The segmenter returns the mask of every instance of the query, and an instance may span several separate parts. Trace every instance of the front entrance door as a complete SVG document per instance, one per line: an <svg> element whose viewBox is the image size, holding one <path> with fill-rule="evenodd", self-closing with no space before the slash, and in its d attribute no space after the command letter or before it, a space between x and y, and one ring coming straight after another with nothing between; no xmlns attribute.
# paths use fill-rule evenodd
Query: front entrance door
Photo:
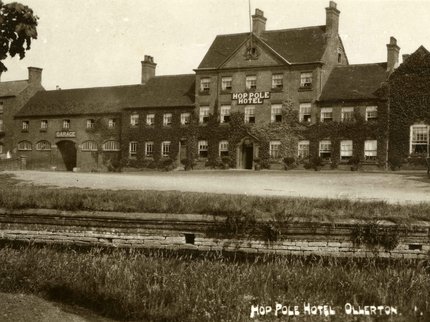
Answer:
<svg viewBox="0 0 430 322"><path fill-rule="evenodd" d="M73 168L75 168L77 164L77 154L76 145L73 141L65 140L66 141L61 141L56 144L61 155L63 163L63 165L67 171L73 171Z"/></svg>
<svg viewBox="0 0 430 322"><path fill-rule="evenodd" d="M186 139L182 139L181 141L180 139L180 159L179 161L186 159L187 159L187 141Z"/></svg>
<svg viewBox="0 0 430 322"><path fill-rule="evenodd" d="M253 168L253 164L254 148L252 141L248 140L246 140L243 142L242 149L242 164L244 169L251 169Z"/></svg>

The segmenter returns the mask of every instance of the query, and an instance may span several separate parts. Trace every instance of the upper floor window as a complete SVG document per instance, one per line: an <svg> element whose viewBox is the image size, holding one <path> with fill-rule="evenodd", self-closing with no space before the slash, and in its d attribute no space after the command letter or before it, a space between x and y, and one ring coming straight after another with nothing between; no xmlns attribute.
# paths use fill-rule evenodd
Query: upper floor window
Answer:
<svg viewBox="0 0 430 322"><path fill-rule="evenodd" d="M89 129L91 129L95 127L95 120L93 119L88 119L86 124L86 128Z"/></svg>
<svg viewBox="0 0 430 322"><path fill-rule="evenodd" d="M163 116L163 125L166 126L170 126L172 123L172 113L165 113Z"/></svg>
<svg viewBox="0 0 430 322"><path fill-rule="evenodd" d="M299 107L299 121L302 122L311 122L311 103L301 103Z"/></svg>
<svg viewBox="0 0 430 322"><path fill-rule="evenodd" d="M346 122L353 121L354 119L354 108L352 107L343 107L341 110L341 120L342 122Z"/></svg>
<svg viewBox="0 0 430 322"><path fill-rule="evenodd" d="M312 86L312 73L310 72L304 72L306 73L301 73L300 86L300 87L305 88L311 88Z"/></svg>
<svg viewBox="0 0 430 322"><path fill-rule="evenodd" d="M224 140L219 142L219 154L221 157L228 156L229 154L229 150L228 141Z"/></svg>
<svg viewBox="0 0 430 322"><path fill-rule="evenodd" d="M423 155L428 156L429 152L429 126L427 125L413 125L410 129L410 153L413 154L419 154Z"/></svg>
<svg viewBox="0 0 430 322"><path fill-rule="evenodd" d="M108 121L108 128L112 129L116 127L116 119L112 118L111 117Z"/></svg>
<svg viewBox="0 0 430 322"><path fill-rule="evenodd" d="M145 156L148 157L153 157L153 149L154 143L151 141L147 141L149 142L145 142Z"/></svg>
<svg viewBox="0 0 430 322"><path fill-rule="evenodd" d="M340 158L345 161L351 159L353 151L353 144L352 140L344 140L340 142Z"/></svg>
<svg viewBox="0 0 430 322"><path fill-rule="evenodd" d="M63 122L63 129L70 129L70 120L68 119L64 119Z"/></svg>
<svg viewBox="0 0 430 322"><path fill-rule="evenodd" d="M209 120L209 107L207 106L202 106L201 108L200 106L199 117L199 122L203 124L208 122Z"/></svg>
<svg viewBox="0 0 430 322"><path fill-rule="evenodd" d="M376 120L378 117L377 106L367 106L366 109L366 121L372 120Z"/></svg>
<svg viewBox="0 0 430 322"><path fill-rule="evenodd" d="M3 132L4 130L3 125L3 121L4 120L0 119L0 132Z"/></svg>
<svg viewBox="0 0 430 322"><path fill-rule="evenodd" d="M298 142L298 157L302 159L309 157L309 145L310 145L309 141L305 140Z"/></svg>
<svg viewBox="0 0 430 322"><path fill-rule="evenodd" d="M153 126L155 123L155 114L147 114L146 119L146 125L151 126Z"/></svg>
<svg viewBox="0 0 430 322"><path fill-rule="evenodd" d="M29 121L23 121L22 124L22 131L28 131L29 129Z"/></svg>
<svg viewBox="0 0 430 322"><path fill-rule="evenodd" d="M187 112L188 113L181 113L181 125L186 125L190 124L190 120L191 114Z"/></svg>
<svg viewBox="0 0 430 322"><path fill-rule="evenodd" d="M51 150L51 146L50 142L46 141L40 141L36 143L36 150L41 151L49 151Z"/></svg>
<svg viewBox="0 0 430 322"><path fill-rule="evenodd" d="M282 122L282 104L272 104L271 107L271 122Z"/></svg>
<svg viewBox="0 0 430 322"><path fill-rule="evenodd" d="M41 120L40 127L41 130L45 130L48 129L48 120Z"/></svg>
<svg viewBox="0 0 430 322"><path fill-rule="evenodd" d="M96 142L94 141L86 141L82 143L81 148L82 151L92 151L94 152L98 150L98 147Z"/></svg>
<svg viewBox="0 0 430 322"><path fill-rule="evenodd" d="M377 154L377 140L366 140L364 144L364 154L365 160L376 160Z"/></svg>
<svg viewBox="0 0 430 322"><path fill-rule="evenodd" d="M199 157L203 158L207 158L208 156L208 141L206 140L201 140L199 141L198 142L198 151Z"/></svg>
<svg viewBox="0 0 430 322"><path fill-rule="evenodd" d="M134 127L134 126L138 126L139 122L139 115L140 114L134 113L130 115L130 125Z"/></svg>
<svg viewBox="0 0 430 322"><path fill-rule="evenodd" d="M221 105L220 122L223 123L227 123L231 120L230 119L231 106L227 105L223 105L222 107Z"/></svg>
<svg viewBox="0 0 430 322"><path fill-rule="evenodd" d="M113 140L109 141L106 141L102 146L103 151L120 151L120 143L118 141L114 141Z"/></svg>
<svg viewBox="0 0 430 322"><path fill-rule="evenodd" d="M4 111L4 103L2 102L0 102L0 113L1 115Z"/></svg>
<svg viewBox="0 0 430 322"><path fill-rule="evenodd" d="M245 123L255 123L255 107L253 106L249 106L245 107Z"/></svg>
<svg viewBox="0 0 430 322"><path fill-rule="evenodd" d="M169 141L163 141L162 144L161 148L162 157L168 157L170 154L171 142Z"/></svg>
<svg viewBox="0 0 430 322"><path fill-rule="evenodd" d="M319 142L319 156L324 160L330 160L331 158L331 141L327 140L323 140Z"/></svg>
<svg viewBox="0 0 430 322"><path fill-rule="evenodd" d="M255 90L257 87L257 79L256 75L248 75L250 76L246 76L246 90Z"/></svg>
<svg viewBox="0 0 430 322"><path fill-rule="evenodd" d="M224 91L231 91L232 89L232 77L222 77L221 88Z"/></svg>
<svg viewBox="0 0 430 322"><path fill-rule="evenodd" d="M136 158L137 154L138 144L139 143L135 141L131 141L130 143L129 141L129 157L132 158Z"/></svg>
<svg viewBox="0 0 430 322"><path fill-rule="evenodd" d="M320 116L321 122L328 122L333 120L333 109L331 108L321 108L321 118Z"/></svg>
<svg viewBox="0 0 430 322"><path fill-rule="evenodd" d="M22 141L18 143L18 150L23 151L28 151L32 150L32 146L31 142L27 141Z"/></svg>
<svg viewBox="0 0 430 322"><path fill-rule="evenodd" d="M210 91L210 85L211 81L210 78L201 78L200 81L200 91L204 93L209 93Z"/></svg>
<svg viewBox="0 0 430 322"><path fill-rule="evenodd" d="M272 89L282 89L283 87L283 74L273 74L272 77Z"/></svg>
<svg viewBox="0 0 430 322"><path fill-rule="evenodd" d="M278 159L280 156L280 150L281 142L279 141L270 141L269 150L270 158L274 159Z"/></svg>

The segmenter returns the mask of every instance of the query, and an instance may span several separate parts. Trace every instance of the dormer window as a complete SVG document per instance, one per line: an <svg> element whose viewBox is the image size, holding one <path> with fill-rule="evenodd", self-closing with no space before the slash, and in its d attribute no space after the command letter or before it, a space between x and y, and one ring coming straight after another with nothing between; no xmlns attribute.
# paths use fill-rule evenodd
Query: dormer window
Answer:
<svg viewBox="0 0 430 322"><path fill-rule="evenodd" d="M210 91L210 78L201 78L200 83L200 92L205 93L209 93Z"/></svg>
<svg viewBox="0 0 430 322"><path fill-rule="evenodd" d="M310 72L304 72L306 73L301 73L300 87L303 88L312 88L312 73Z"/></svg>

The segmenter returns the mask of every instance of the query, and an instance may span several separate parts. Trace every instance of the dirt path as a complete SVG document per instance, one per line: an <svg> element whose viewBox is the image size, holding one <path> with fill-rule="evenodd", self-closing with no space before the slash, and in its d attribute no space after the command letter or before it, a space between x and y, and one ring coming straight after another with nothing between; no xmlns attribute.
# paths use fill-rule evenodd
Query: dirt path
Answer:
<svg viewBox="0 0 430 322"><path fill-rule="evenodd" d="M118 173L82 173L60 172L24 171L8 172L15 175L19 180L36 184L63 187L74 187L100 189L151 190L170 190L217 193L302 197L347 199L358 200L382 200L392 203L411 203L430 202L430 182L425 173L399 172L370 173L337 171L318 172L310 171L259 171L239 171L192 171L188 172L180 171L166 173L158 172Z"/></svg>

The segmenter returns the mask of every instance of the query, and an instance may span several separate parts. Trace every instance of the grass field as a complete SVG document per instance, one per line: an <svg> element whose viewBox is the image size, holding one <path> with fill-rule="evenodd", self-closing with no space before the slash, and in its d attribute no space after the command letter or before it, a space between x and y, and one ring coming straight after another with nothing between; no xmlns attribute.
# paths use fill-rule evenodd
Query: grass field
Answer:
<svg viewBox="0 0 430 322"><path fill-rule="evenodd" d="M250 321L251 305L270 305L274 307L276 302L286 305L300 305L310 303L314 305L331 305L336 311L335 321L353 321L344 315L344 304L349 303L356 305L387 305L395 307L402 316L395 321L414 320L415 309L427 315L430 309L428 301L430 297L430 267L425 263L386 262L380 263L374 260L341 262L334 259L273 258L263 257L240 261L228 259L220 255L205 255L195 258L190 255L183 255L154 252L145 254L120 250L108 252L97 249L78 251L67 249L39 248L29 246L20 248L4 247L0 249L0 291L32 293L49 299L87 307L109 317L122 320L157 321ZM274 315L269 315L267 320L274 320ZM321 321L314 316L310 321Z"/></svg>

